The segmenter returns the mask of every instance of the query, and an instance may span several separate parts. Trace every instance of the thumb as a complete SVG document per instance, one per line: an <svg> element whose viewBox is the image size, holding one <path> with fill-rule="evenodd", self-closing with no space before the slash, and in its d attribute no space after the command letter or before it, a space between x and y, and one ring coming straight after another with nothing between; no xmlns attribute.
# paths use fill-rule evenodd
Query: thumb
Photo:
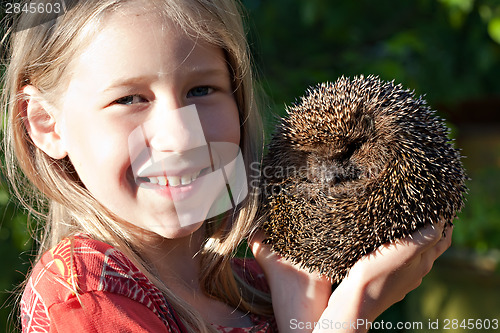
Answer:
<svg viewBox="0 0 500 333"><path fill-rule="evenodd" d="M269 250L269 246L263 243L266 237L265 232L259 229L251 235L248 239L248 244L251 250L254 255L254 257L258 257L262 252L263 251Z"/></svg>

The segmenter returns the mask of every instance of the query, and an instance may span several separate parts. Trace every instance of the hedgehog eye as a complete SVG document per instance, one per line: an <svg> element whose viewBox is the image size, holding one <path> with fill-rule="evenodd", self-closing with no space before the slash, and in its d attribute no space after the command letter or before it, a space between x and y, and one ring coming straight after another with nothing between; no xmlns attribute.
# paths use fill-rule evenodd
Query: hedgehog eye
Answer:
<svg viewBox="0 0 500 333"><path fill-rule="evenodd" d="M360 149L361 145L362 145L361 142L357 141L356 141L349 143L346 148L341 154L340 159L345 160L346 160L350 159L355 152Z"/></svg>

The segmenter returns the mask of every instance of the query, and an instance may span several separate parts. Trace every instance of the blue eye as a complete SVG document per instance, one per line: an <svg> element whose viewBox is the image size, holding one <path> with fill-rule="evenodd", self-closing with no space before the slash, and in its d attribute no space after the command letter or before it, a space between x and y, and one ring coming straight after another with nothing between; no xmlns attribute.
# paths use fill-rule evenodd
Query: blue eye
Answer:
<svg viewBox="0 0 500 333"><path fill-rule="evenodd" d="M201 87L196 87L188 91L187 95L188 99L190 97L198 97L205 96L213 92L214 89L207 86L199 86Z"/></svg>
<svg viewBox="0 0 500 333"><path fill-rule="evenodd" d="M125 96L114 101L115 104L127 105L131 105L139 103L144 103L148 101L146 99L139 95L128 95L130 96Z"/></svg>

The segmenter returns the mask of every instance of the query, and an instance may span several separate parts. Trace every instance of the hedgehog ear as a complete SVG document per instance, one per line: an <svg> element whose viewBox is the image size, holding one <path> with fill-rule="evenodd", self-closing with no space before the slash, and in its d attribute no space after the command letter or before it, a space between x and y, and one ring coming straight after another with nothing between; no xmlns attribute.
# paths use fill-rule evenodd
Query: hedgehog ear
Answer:
<svg viewBox="0 0 500 333"><path fill-rule="evenodd" d="M49 104L42 96L39 90L35 87L31 85L27 85L21 89L24 97L20 110L24 117L24 123L27 131L34 144L52 158L57 159L61 159L67 156L61 137L57 119L53 113L48 110L52 109Z"/></svg>

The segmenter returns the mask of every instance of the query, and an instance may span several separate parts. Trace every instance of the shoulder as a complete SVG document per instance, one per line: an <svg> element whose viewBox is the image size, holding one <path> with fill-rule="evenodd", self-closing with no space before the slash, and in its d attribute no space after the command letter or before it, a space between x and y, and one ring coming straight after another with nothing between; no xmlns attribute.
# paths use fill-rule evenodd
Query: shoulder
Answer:
<svg viewBox="0 0 500 333"><path fill-rule="evenodd" d="M57 303L65 301L77 294L88 292L94 290L98 290L104 264L106 261L107 252L113 248L111 246L102 242L79 236L75 236L62 241L53 248L43 254L40 259L33 268L24 295L30 290L35 290L43 295L46 302L51 303Z"/></svg>
<svg viewBox="0 0 500 333"><path fill-rule="evenodd" d="M65 301L77 294L93 291L100 291L109 289L104 280L111 278L112 275L107 274L111 267L118 271L125 271L129 272L134 271L134 265L120 252L108 244L83 236L77 236L65 239L53 248L43 254L32 270L29 281L32 288L39 290L49 290L53 291L57 290L60 292L52 293L52 302L58 302Z"/></svg>
<svg viewBox="0 0 500 333"><path fill-rule="evenodd" d="M109 317L113 313L119 313L121 317L129 312L145 311L168 326L176 325L177 319L160 291L124 254L108 244L82 236L76 236L64 240L55 247L44 254L33 269L23 294L21 302L21 311L23 327L29 326L34 321L43 323L52 327L58 319L64 320L63 316L68 310L72 315L80 309L81 315L85 317L97 310L101 311L100 305L104 305Z"/></svg>

